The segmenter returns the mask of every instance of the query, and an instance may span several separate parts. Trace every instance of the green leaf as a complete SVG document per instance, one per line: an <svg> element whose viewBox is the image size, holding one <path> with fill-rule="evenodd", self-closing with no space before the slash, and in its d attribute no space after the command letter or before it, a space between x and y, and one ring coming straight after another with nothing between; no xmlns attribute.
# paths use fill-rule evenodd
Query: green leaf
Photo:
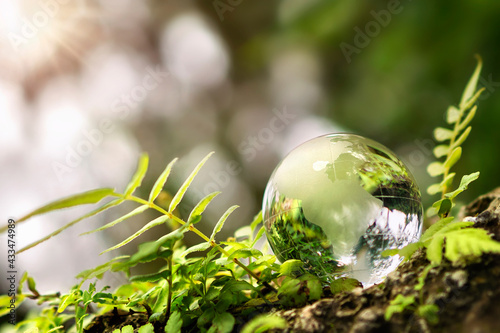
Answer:
<svg viewBox="0 0 500 333"><path fill-rule="evenodd" d="M266 315L259 315L247 323L242 329L241 333L263 333L273 329L284 329L288 327L286 320L284 318L274 315L270 315L264 314Z"/></svg>
<svg viewBox="0 0 500 333"><path fill-rule="evenodd" d="M479 256L485 253L500 253L500 243L492 239L484 229L468 228L452 231L454 232L449 232L445 235L446 239L445 257L452 262L455 262L465 256Z"/></svg>
<svg viewBox="0 0 500 333"><path fill-rule="evenodd" d="M451 200L449 199L443 199L441 202L441 203L438 210L437 215L441 217L446 217L449 213L450 212L453 205Z"/></svg>
<svg viewBox="0 0 500 333"><path fill-rule="evenodd" d="M199 316L197 321L197 325L200 329L211 322L215 316L216 313L214 308L213 307L209 307Z"/></svg>
<svg viewBox="0 0 500 333"><path fill-rule="evenodd" d="M33 278L32 277L28 277L27 281L28 283L28 289L35 295L39 295L38 291L36 289L36 284Z"/></svg>
<svg viewBox="0 0 500 333"><path fill-rule="evenodd" d="M284 275L289 276L293 274L291 273L297 272L301 272L304 265L304 264L301 260L295 259L289 259L282 263L279 270L280 276Z"/></svg>
<svg viewBox="0 0 500 333"><path fill-rule="evenodd" d="M352 278L348 278L342 277L333 281L330 285L330 289L332 293L332 294L341 293L339 292L349 291L357 287L362 287L362 284L357 280Z"/></svg>
<svg viewBox="0 0 500 333"><path fill-rule="evenodd" d="M470 133L471 131L471 126L469 126L454 143L453 146L453 147L457 147L461 145L466 139Z"/></svg>
<svg viewBox="0 0 500 333"><path fill-rule="evenodd" d="M182 199L185 193L195 177L203 166L213 153L214 152L210 152L209 154L205 156L202 160L195 168L188 177L174 196L169 206L169 207L168 211L171 212L175 210L175 209Z"/></svg>
<svg viewBox="0 0 500 333"><path fill-rule="evenodd" d="M404 258L404 262L405 261L409 260L414 253L420 248L424 246L422 242L414 242L416 243L411 243L407 245L400 249L391 249L385 250L380 254L383 256L388 256L399 255Z"/></svg>
<svg viewBox="0 0 500 333"><path fill-rule="evenodd" d="M145 325L140 327L138 331L138 333L154 333L154 328L152 324L150 323L149 323Z"/></svg>
<svg viewBox="0 0 500 333"><path fill-rule="evenodd" d="M318 278L309 278L306 280L308 291L309 289L309 300L312 301L318 300L321 298L323 291L321 283Z"/></svg>
<svg viewBox="0 0 500 333"><path fill-rule="evenodd" d="M136 208L132 211L125 215L101 227L81 234L81 235L85 235L104 230L109 228L129 218L139 214L143 212L149 208L149 206L147 205L143 205Z"/></svg>
<svg viewBox="0 0 500 333"><path fill-rule="evenodd" d="M108 203L73 221L60 228L48 235L26 246L18 251L17 253L21 253L43 242L60 233L66 229L79 222L85 219L98 214L110 208L120 204L125 200L122 198L118 198Z"/></svg>
<svg viewBox="0 0 500 333"><path fill-rule="evenodd" d="M400 313L404 311L408 308L415 304L415 297L413 296L404 296L400 294L398 294L395 299L393 299L390 303L390 304L386 309L385 316L384 316L386 321L389 321L394 313Z"/></svg>
<svg viewBox="0 0 500 333"><path fill-rule="evenodd" d="M128 265L133 265L139 262L144 262L151 261L158 258L157 254L160 248L160 247L168 245L168 243L172 244L179 240L183 238L184 233L188 231L189 224L184 224L179 228L162 237L155 241L145 242L138 245L138 251L133 255L130 258Z"/></svg>
<svg viewBox="0 0 500 333"><path fill-rule="evenodd" d="M466 110L470 108L475 104L477 100L480 96L485 90L484 86L483 88L479 89L467 102L464 107L464 110Z"/></svg>
<svg viewBox="0 0 500 333"><path fill-rule="evenodd" d="M429 227L423 234L420 239L420 242L425 242L430 239L439 231L449 224L453 222L454 218L455 217L449 217L441 219Z"/></svg>
<svg viewBox="0 0 500 333"><path fill-rule="evenodd" d="M193 209L190 213L190 214L187 221L191 223L193 222L195 218L202 215L208 205L215 197L221 193L222 192L213 192L204 197Z"/></svg>
<svg viewBox="0 0 500 333"><path fill-rule="evenodd" d="M163 215L159 217L148 223L138 231L123 241L116 245L100 253L101 254L117 249L125 245L133 240L139 236L146 231L152 228L161 224L162 224L169 219L169 216L165 215Z"/></svg>
<svg viewBox="0 0 500 333"><path fill-rule="evenodd" d="M479 178L480 172L476 172L468 175L464 175L462 178L459 186L455 191L444 194L446 198L453 199L459 194L467 189L469 184Z"/></svg>
<svg viewBox="0 0 500 333"><path fill-rule="evenodd" d="M108 196L117 196L113 189L109 188L102 188L84 192L66 197L55 201L41 207L28 214L17 220L16 219L16 224L20 223L34 216L61 209L68 208L80 205L89 204L95 204L103 199ZM5 232L8 228L7 226L0 228L0 233Z"/></svg>
<svg viewBox="0 0 500 333"><path fill-rule="evenodd" d="M229 282L225 284L221 292L229 291L233 293L245 290L255 290L255 287L251 284L245 281L241 280L230 280Z"/></svg>
<svg viewBox="0 0 500 333"><path fill-rule="evenodd" d="M210 237L210 241L212 241L214 240L216 235L222 228L225 222L229 216L235 209L239 207L240 206L235 205L231 207L222 215L222 216L217 223Z"/></svg>
<svg viewBox="0 0 500 333"><path fill-rule="evenodd" d="M212 326L208 332L227 333L231 332L233 328L235 323L235 319L233 315L232 315L228 312L224 312L222 313L216 313L213 322Z"/></svg>
<svg viewBox="0 0 500 333"><path fill-rule="evenodd" d="M175 311L170 314L170 315L165 327L165 332L172 333L180 333L183 322L182 317L181 319L181 314L179 311Z"/></svg>
<svg viewBox="0 0 500 333"><path fill-rule="evenodd" d="M125 256L122 256L116 257L105 263L94 268L85 270L76 275L76 278L80 278L84 280L87 280L95 278L102 278L102 276L105 272L110 271L112 267L116 265L118 261L128 258L129 256L123 255Z"/></svg>
<svg viewBox="0 0 500 333"><path fill-rule="evenodd" d="M134 333L134 329L133 326L129 325L127 325L123 327L122 326L121 333Z"/></svg>
<svg viewBox="0 0 500 333"><path fill-rule="evenodd" d="M441 263L442 259L442 250L444 241L444 237L433 237L427 247L427 253L426 251L427 258L432 264L436 264L438 265Z"/></svg>
<svg viewBox="0 0 500 333"><path fill-rule="evenodd" d="M170 174L173 166L179 158L175 158L170 162L162 173L156 181L150 193L149 198L149 202L153 202L157 197L160 193Z"/></svg>
<svg viewBox="0 0 500 333"><path fill-rule="evenodd" d="M463 93L460 103L460 108L464 110L467 103L473 96L476 89L480 74L482 67L482 62L481 58L477 55L477 62L478 62L473 74L469 80Z"/></svg>
<svg viewBox="0 0 500 333"><path fill-rule="evenodd" d="M477 105L475 105L469 112L466 117L460 124L458 127L459 132L460 131L464 129L471 121L474 117L476 113L477 109Z"/></svg>
<svg viewBox="0 0 500 333"><path fill-rule="evenodd" d="M135 282L156 282L163 279L168 279L170 275L170 271L168 270L163 270L163 271L155 273L134 276L130 278L130 281Z"/></svg>
<svg viewBox="0 0 500 333"><path fill-rule="evenodd" d="M427 188L427 192L429 195L433 195L441 192L442 191L442 187L441 184L433 184Z"/></svg>
<svg viewBox="0 0 500 333"><path fill-rule="evenodd" d="M124 195L126 197L130 195L140 186L145 175L148 167L149 158L147 154L143 153L140 157L137 169L131 180L127 186L125 190Z"/></svg>
<svg viewBox="0 0 500 333"><path fill-rule="evenodd" d="M462 152L462 148L460 147L455 147L449 156L444 163L444 168L448 170L460 159Z"/></svg>
<svg viewBox="0 0 500 333"><path fill-rule="evenodd" d="M257 233L254 240L253 241L251 245L251 247L254 247L256 243L263 235L265 231L265 227L263 226L262 226Z"/></svg>
<svg viewBox="0 0 500 333"><path fill-rule="evenodd" d="M199 244L198 244L191 247L185 250L185 251L179 256L184 257L191 253L200 251L204 251L211 247L209 242L204 242Z"/></svg>
<svg viewBox="0 0 500 333"><path fill-rule="evenodd" d="M447 111L447 119L446 119L448 124L453 124L459 120L460 119L461 113L459 109L458 109L454 106L449 106L449 107Z"/></svg>
<svg viewBox="0 0 500 333"><path fill-rule="evenodd" d="M420 305L417 309L417 314L421 317L425 319L428 323L432 325L436 325L439 321L438 312L439 312L439 308L437 305L433 304L423 304L425 305Z"/></svg>
<svg viewBox="0 0 500 333"><path fill-rule="evenodd" d="M261 211L256 215L255 215L254 219L251 223L250 226L252 231L254 231L259 224L262 223L262 219L263 219L262 215L262 211Z"/></svg>
<svg viewBox="0 0 500 333"><path fill-rule="evenodd" d="M443 180L440 184L441 188L447 187L451 186L452 183L455 175L457 174L455 173L449 173Z"/></svg>
<svg viewBox="0 0 500 333"><path fill-rule="evenodd" d="M434 162L430 163L427 169L428 173L433 177L443 174L445 171L445 169L443 163L439 162Z"/></svg>
<svg viewBox="0 0 500 333"><path fill-rule="evenodd" d="M248 258L250 257L259 258L262 256L262 252L256 249L250 248L243 248L235 251L227 258L231 260L236 258L238 259L241 258Z"/></svg>
<svg viewBox="0 0 500 333"><path fill-rule="evenodd" d="M448 154L449 146L447 145L437 145L433 150L433 152L436 158L439 158L447 155Z"/></svg>
<svg viewBox="0 0 500 333"><path fill-rule="evenodd" d="M436 140L440 142L448 140L452 138L454 134L455 133L451 130L445 128L439 127L434 130L434 136Z"/></svg>

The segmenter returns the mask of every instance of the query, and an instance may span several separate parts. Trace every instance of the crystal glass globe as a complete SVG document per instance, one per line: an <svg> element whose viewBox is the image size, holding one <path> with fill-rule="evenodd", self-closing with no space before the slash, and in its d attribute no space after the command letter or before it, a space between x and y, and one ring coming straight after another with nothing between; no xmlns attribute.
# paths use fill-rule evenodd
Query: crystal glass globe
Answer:
<svg viewBox="0 0 500 333"><path fill-rule="evenodd" d="M386 147L372 140L354 134L330 134L313 139L301 145L288 154L274 171L267 185L263 201L263 219L269 244L279 260L297 259L303 261L305 269L328 282L340 276L356 278L366 286L381 282L385 276L396 268L402 259L397 256L384 258L380 253L387 249L401 248L420 239L422 224L422 207L419 190L413 177L403 163Z"/></svg>

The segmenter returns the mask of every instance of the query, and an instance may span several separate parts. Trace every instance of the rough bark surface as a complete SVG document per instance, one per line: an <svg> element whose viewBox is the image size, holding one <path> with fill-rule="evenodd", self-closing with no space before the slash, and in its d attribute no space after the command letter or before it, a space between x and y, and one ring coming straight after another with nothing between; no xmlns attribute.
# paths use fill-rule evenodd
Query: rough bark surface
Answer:
<svg viewBox="0 0 500 333"><path fill-rule="evenodd" d="M419 251L409 260L388 276L384 284L374 286L364 290L360 288L337 295L329 299L323 299L302 308L278 311L277 314L288 321L290 327L279 332L342 332L357 333L380 332L423 332L486 333L500 332L500 255L486 254L474 261L455 266L447 262L429 271L421 293L414 289L419 275L428 264L424 251ZM500 187L493 191L478 198L463 209L460 214L461 218L472 217L476 228L483 228L490 232L495 240L500 241ZM406 296L414 295L423 304L436 304L439 308L437 324L431 325L413 310L409 309L402 313L395 313L388 322L383 317L388 304L399 294Z"/></svg>

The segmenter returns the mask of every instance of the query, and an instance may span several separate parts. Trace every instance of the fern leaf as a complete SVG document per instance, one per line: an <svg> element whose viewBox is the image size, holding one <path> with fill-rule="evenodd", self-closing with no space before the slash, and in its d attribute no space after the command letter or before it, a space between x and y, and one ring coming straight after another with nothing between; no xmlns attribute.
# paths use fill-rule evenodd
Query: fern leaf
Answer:
<svg viewBox="0 0 500 333"><path fill-rule="evenodd" d="M209 154L205 156L202 160L195 168L189 176L185 181L177 192L174 196L169 206L168 212L173 212L182 199L185 193L195 177L203 166L213 153L214 152L210 152Z"/></svg>
<svg viewBox="0 0 500 333"><path fill-rule="evenodd" d="M454 218L455 217L448 217L440 220L435 223L428 228L423 234L420 239L421 242L425 242L429 240L437 233L444 228L449 224L453 222Z"/></svg>
<svg viewBox="0 0 500 333"><path fill-rule="evenodd" d="M80 205L89 204L93 204L98 202L108 196L117 196L113 189L109 188L101 188L80 193L63 198L55 201L43 206L16 220L16 225L34 216L61 209L68 208ZM5 226L0 229L0 233L5 232L8 228L8 226Z"/></svg>
<svg viewBox="0 0 500 333"><path fill-rule="evenodd" d="M179 158L175 158L170 162L162 173L157 180L154 185L150 193L149 200L149 202L153 202L158 196L167 180L173 166Z"/></svg>
<svg viewBox="0 0 500 333"><path fill-rule="evenodd" d="M462 149L461 147L457 147L453 149L453 150L447 158L444 163L443 166L446 170L449 170L460 158L462 153Z"/></svg>
<svg viewBox="0 0 500 333"><path fill-rule="evenodd" d="M453 131L445 128L439 127L434 130L434 136L436 140L440 142L444 141L449 140L453 137L454 133Z"/></svg>
<svg viewBox="0 0 500 333"><path fill-rule="evenodd" d="M124 195L126 197L130 195L140 186L145 175L148 167L149 159L148 155L145 153L143 153L140 158L139 160L137 169L131 180L127 186L125 190Z"/></svg>
<svg viewBox="0 0 500 333"><path fill-rule="evenodd" d="M210 241L214 241L216 235L222 228L229 215L239 206L235 205L231 207L222 215L222 216L219 220L214 228L212 233L210 237Z"/></svg>
<svg viewBox="0 0 500 333"><path fill-rule="evenodd" d="M475 105L469 112L466 117L460 124L458 127L458 130L461 131L469 124L474 117L476 113L477 109L477 105Z"/></svg>
<svg viewBox="0 0 500 333"><path fill-rule="evenodd" d="M453 199L459 194L466 190L471 182L472 182L479 178L480 172L476 172L468 175L464 175L462 178L459 186L455 191L444 194L446 198Z"/></svg>
<svg viewBox="0 0 500 333"><path fill-rule="evenodd" d="M444 237L433 237L429 243L427 247L426 255L428 260L433 264L440 264L442 260L442 256L444 240Z"/></svg>
<svg viewBox="0 0 500 333"><path fill-rule="evenodd" d="M439 162L434 162L430 164L429 165L427 169L428 173L433 177L443 174L445 171L445 169L443 163Z"/></svg>
<svg viewBox="0 0 500 333"><path fill-rule="evenodd" d="M420 242L411 243L400 249L391 249L385 250L380 254L383 256L390 256L399 255L404 258L404 261L408 261L411 257L418 249L423 247L424 245L423 243L419 241Z"/></svg>
<svg viewBox="0 0 500 333"><path fill-rule="evenodd" d="M26 246L16 253L21 253L43 242L60 233L66 229L83 220L98 214L110 208L120 204L125 200L122 198L118 198L108 203L73 221L60 228L48 235Z"/></svg>
<svg viewBox="0 0 500 333"><path fill-rule="evenodd" d="M191 247L185 250L180 256L183 257L187 256L189 254L196 252L203 251L207 250L211 246L209 242L204 242L199 244L198 244Z"/></svg>
<svg viewBox="0 0 500 333"><path fill-rule="evenodd" d="M195 218L196 218L202 214L205 210L208 205L215 197L221 193L222 192L213 192L204 197L193 209L190 213L190 214L187 221L189 222L193 222Z"/></svg>
<svg viewBox="0 0 500 333"><path fill-rule="evenodd" d="M478 63L472 76L468 82L462 96L460 103L460 109L464 109L467 103L473 96L476 89L482 67L482 59L478 56L476 56Z"/></svg>
<svg viewBox="0 0 500 333"><path fill-rule="evenodd" d="M257 242L263 235L265 231L265 227L263 226L262 226L257 233L254 240L253 241L251 245L251 247L254 247Z"/></svg>
<svg viewBox="0 0 500 333"><path fill-rule="evenodd" d="M468 126L466 130L462 133L458 139L454 142L453 147L459 147L467 138L471 131L471 126Z"/></svg>
<svg viewBox="0 0 500 333"><path fill-rule="evenodd" d="M459 109L458 109L454 106L450 106L447 111L446 116L446 120L448 124L453 124L459 120L461 116L461 113Z"/></svg>
<svg viewBox="0 0 500 333"><path fill-rule="evenodd" d="M125 245L142 234L146 231L158 225L162 224L169 219L169 216L165 215L163 215L146 224L146 225L129 237L115 246L111 247L100 253L101 254L117 249Z"/></svg>
<svg viewBox="0 0 500 333"><path fill-rule="evenodd" d="M98 279L102 278L103 274L106 272L111 270L113 266L114 266L121 260L126 259L130 256L123 255L125 256L122 256L116 257L105 263L96 267L91 269L85 270L76 275L76 278L80 278L84 281L91 279L98 278Z"/></svg>
<svg viewBox="0 0 500 333"><path fill-rule="evenodd" d="M500 253L500 243L492 239L484 229L469 228L454 231L446 234L446 240L445 257L452 262L456 262L465 256L479 256L485 253Z"/></svg>
<svg viewBox="0 0 500 333"><path fill-rule="evenodd" d="M139 214L143 212L150 207L147 205L142 205L125 215L101 227L81 234L81 235L85 235L104 230L109 228L131 217Z"/></svg>
<svg viewBox="0 0 500 333"><path fill-rule="evenodd" d="M254 220L251 222L250 226L252 231L254 231L258 225L262 222L263 217L262 215L262 211L260 211L256 216L255 214Z"/></svg>
<svg viewBox="0 0 500 333"><path fill-rule="evenodd" d="M433 150L434 156L437 158L439 158L447 155L450 147L447 145L437 145Z"/></svg>

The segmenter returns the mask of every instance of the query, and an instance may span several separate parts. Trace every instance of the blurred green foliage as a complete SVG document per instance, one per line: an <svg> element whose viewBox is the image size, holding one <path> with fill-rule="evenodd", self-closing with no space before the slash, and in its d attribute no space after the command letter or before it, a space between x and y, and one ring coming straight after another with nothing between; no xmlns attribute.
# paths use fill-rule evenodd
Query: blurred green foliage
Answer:
<svg viewBox="0 0 500 333"><path fill-rule="evenodd" d="M249 1L242 1L230 11L224 12L224 21L220 20L210 2L198 2L219 26L222 34L230 46L234 61L232 73L239 82L264 75L271 57L284 49L301 48L313 53L320 61L321 81L326 97L315 110L315 114L327 117L346 128L376 140L396 150L403 144L432 137L432 129L443 122L447 105L459 103L458 99L475 63L474 54L480 54L484 60L484 69L478 86L487 88L479 103L479 110L470 139L464 146L463 162L458 168L457 173L465 173L471 170L481 170L481 177L462 200L466 201L499 185L497 173L500 155L496 154L500 136L497 125L500 121L498 89L500 85L500 69L495 65L500 57L500 25L498 19L500 12L500 2L494 0L434 1L288 1L268 1L265 6ZM347 59L341 47L341 42L354 46L359 31L364 32L369 38ZM430 180L424 176L420 187L424 189ZM425 168L425 162L409 168ZM433 158L429 150L426 157Z"/></svg>

